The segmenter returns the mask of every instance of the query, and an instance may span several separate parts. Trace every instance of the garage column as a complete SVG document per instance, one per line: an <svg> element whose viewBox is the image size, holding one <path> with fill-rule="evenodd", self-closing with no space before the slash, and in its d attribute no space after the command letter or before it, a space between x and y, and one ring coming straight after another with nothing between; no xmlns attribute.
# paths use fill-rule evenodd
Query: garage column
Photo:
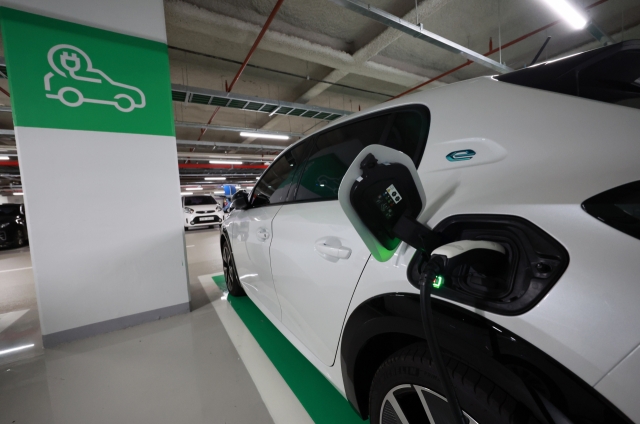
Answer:
<svg viewBox="0 0 640 424"><path fill-rule="evenodd" d="M189 298L180 199L180 194L163 4L161 0L21 0L4 2L0 14L22 180L24 190L33 266L44 346L48 347L64 342L97 334L188 311Z"/></svg>

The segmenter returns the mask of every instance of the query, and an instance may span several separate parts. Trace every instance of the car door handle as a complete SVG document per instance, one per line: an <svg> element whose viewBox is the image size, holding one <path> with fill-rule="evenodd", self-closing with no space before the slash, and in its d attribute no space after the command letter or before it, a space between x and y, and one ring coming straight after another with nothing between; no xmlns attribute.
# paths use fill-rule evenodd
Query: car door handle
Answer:
<svg viewBox="0 0 640 424"><path fill-rule="evenodd" d="M348 259L351 254L351 249L347 247L343 246L333 246L329 245L323 240L316 242L315 249L322 255L324 255L339 259Z"/></svg>
<svg viewBox="0 0 640 424"><path fill-rule="evenodd" d="M270 236L270 235L269 231L264 228L260 228L257 232L257 235L260 240L267 240Z"/></svg>

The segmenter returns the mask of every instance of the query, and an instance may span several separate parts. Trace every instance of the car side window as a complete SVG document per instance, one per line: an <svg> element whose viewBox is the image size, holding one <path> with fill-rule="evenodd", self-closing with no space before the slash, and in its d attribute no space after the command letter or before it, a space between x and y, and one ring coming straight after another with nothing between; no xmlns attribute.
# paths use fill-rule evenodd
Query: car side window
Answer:
<svg viewBox="0 0 640 424"><path fill-rule="evenodd" d="M337 199L339 186L346 171L358 154L367 146L374 144L381 144L401 151L413 159L414 163L418 166L425 148L429 125L429 114L427 109L423 107L414 107L410 109L405 108L341 126L318 135L314 146L311 150L300 181L295 200L300 201Z"/></svg>
<svg viewBox="0 0 640 424"><path fill-rule="evenodd" d="M290 187L295 183L298 174L296 172L305 159L311 140L305 140L297 145L293 148L286 151L277 159L271 165L256 185L252 193L250 202L253 207L282 203L286 201Z"/></svg>

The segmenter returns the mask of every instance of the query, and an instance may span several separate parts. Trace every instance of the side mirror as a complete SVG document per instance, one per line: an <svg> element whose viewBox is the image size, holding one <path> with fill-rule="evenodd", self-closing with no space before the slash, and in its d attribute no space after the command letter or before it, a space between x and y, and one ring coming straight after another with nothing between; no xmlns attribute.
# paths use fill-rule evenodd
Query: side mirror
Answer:
<svg viewBox="0 0 640 424"><path fill-rule="evenodd" d="M382 262L389 260L402 241L418 249L432 249L440 245L439 238L427 227L419 223L426 205L426 197L415 167L412 160L402 152L380 145L372 145L365 148L356 158L343 177L338 193L339 204L375 259Z"/></svg>
<svg viewBox="0 0 640 424"><path fill-rule="evenodd" d="M229 207L231 208L243 210L247 209L249 206L249 201L247 193L243 191L237 191L232 197L231 202L232 200L232 205Z"/></svg>

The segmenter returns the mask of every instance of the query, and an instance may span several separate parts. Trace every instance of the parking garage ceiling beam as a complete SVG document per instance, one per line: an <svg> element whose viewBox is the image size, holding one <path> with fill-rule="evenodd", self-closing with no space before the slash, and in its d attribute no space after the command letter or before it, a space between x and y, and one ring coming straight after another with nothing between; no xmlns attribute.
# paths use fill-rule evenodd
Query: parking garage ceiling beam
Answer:
<svg viewBox="0 0 640 424"><path fill-rule="evenodd" d="M369 61L360 66L355 63L353 56L346 52L275 31L269 31L265 36L260 45L262 51L276 53L336 69L341 69L353 74L359 75L403 86L410 86L424 80L424 76L375 62ZM213 12L182 1L165 2L165 14L167 21L167 29L170 33L173 28L200 33L217 39L240 44L251 45L260 30L259 26L225 15ZM425 69L425 72L437 73L437 71Z"/></svg>
<svg viewBox="0 0 640 424"><path fill-rule="evenodd" d="M363 67L383 50L399 39L404 34L392 28L387 28L354 53L352 57L354 61L352 66L359 67ZM331 71L323 78L324 82L318 83L299 96L296 102L305 104L331 87L331 84L336 83L351 73L349 68L339 68ZM417 9L413 9L403 17L406 20L414 20L419 17L425 19L451 0L433 0L431 1L423 1L418 5ZM261 128L261 131L268 130L278 125L280 119L276 118L269 121ZM242 143L251 143L255 138L249 138ZM439 85L445 85L440 82Z"/></svg>
<svg viewBox="0 0 640 424"><path fill-rule="evenodd" d="M285 149L289 146L266 145L262 144L250 144L232 143L224 142L206 141L184 140L177 140L177 144L184 145L198 145L214 147L219 147L237 149L251 149L269 151L273 150L280 151Z"/></svg>
<svg viewBox="0 0 640 424"><path fill-rule="evenodd" d="M177 152L177 155L180 160L184 159L199 160L209 160L224 159L226 158L231 159L228 155L220 153L216 153L188 152ZM241 160L245 162L252 162L271 161L275 159L275 155L271 154L260 155L254 154L234 154L233 156L237 157Z"/></svg>
<svg viewBox="0 0 640 424"><path fill-rule="evenodd" d="M416 38L420 39L440 48L456 54L459 54L469 60L500 73L504 73L511 72L513 69L469 49L445 38L426 30L422 26L415 25L396 16L357 0L328 0L347 9L364 16Z"/></svg>
<svg viewBox="0 0 640 424"><path fill-rule="evenodd" d="M281 136L296 137L300 138L306 135L302 133L266 130L251 128L229 126L212 124L208 125L200 124L202 123L193 122L175 121L175 127L181 127L200 128L205 127L210 130L228 131L237 132L247 132Z"/></svg>

